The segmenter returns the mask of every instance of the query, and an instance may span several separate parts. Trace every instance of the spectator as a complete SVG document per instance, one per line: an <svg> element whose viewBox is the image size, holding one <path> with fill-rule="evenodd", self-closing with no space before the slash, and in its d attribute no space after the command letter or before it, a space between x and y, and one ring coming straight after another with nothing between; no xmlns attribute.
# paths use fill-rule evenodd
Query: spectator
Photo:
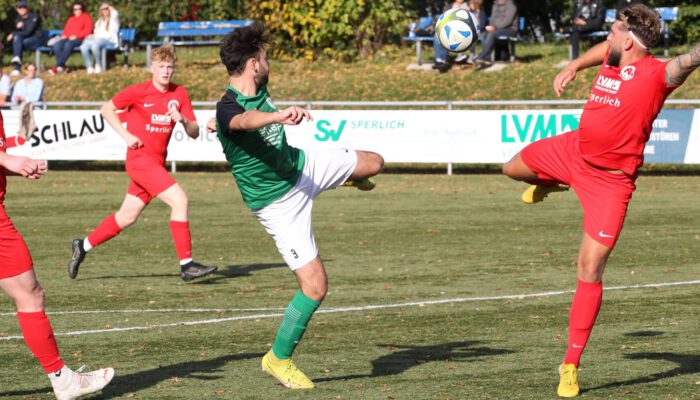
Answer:
<svg viewBox="0 0 700 400"><path fill-rule="evenodd" d="M644 4L644 0L617 0L616 3L616 9L618 13L624 9L625 8L633 4L639 3Z"/></svg>
<svg viewBox="0 0 700 400"><path fill-rule="evenodd" d="M605 8L602 0L575 0L572 15L572 22L571 31L569 39L571 47L571 58L574 59L579 56L580 39L581 35L596 31L600 31L603 27L605 20Z"/></svg>
<svg viewBox="0 0 700 400"><path fill-rule="evenodd" d="M101 64L101 53L103 48L113 48L118 46L119 18L119 14L117 10L106 2L103 2L100 7L100 15L96 23L93 34L87 37L80 46L80 50L84 59L88 74L97 73L101 73L104 67ZM90 52L92 52L95 59L95 64L94 69L90 57Z"/></svg>
<svg viewBox="0 0 700 400"><path fill-rule="evenodd" d="M483 4L483 0L469 0L469 8L473 15L477 16L478 28L478 34L480 38L484 35L485 29L488 23L488 18L484 9ZM476 58L476 43L469 49L470 55L468 60L466 54L461 54L455 58L455 63L473 63Z"/></svg>
<svg viewBox="0 0 700 400"><path fill-rule="evenodd" d="M28 103L32 104L43 101L43 94L44 84L42 80L36 77L36 66L32 63L28 63L24 66L25 76L16 82L12 94L12 99L15 104Z"/></svg>
<svg viewBox="0 0 700 400"><path fill-rule="evenodd" d="M32 51L45 44L43 36L43 30L41 26L42 20L36 13L29 11L26 1L19 1L16 6L17 16L15 20L15 30L6 37L7 42L12 42L13 48L13 57L10 63L14 64L14 69L10 75L13 76L19 76L22 62L22 55L24 50Z"/></svg>
<svg viewBox="0 0 700 400"><path fill-rule="evenodd" d="M2 71L2 60L0 56L0 108L7 108L9 101L10 103L11 82L10 78Z"/></svg>
<svg viewBox="0 0 700 400"><path fill-rule="evenodd" d="M448 52L439 42L437 38L437 32L433 43L434 47L435 57L435 62L432 69L437 69L441 72L445 72L450 69L448 63L447 65ZM461 8L465 10L469 8L468 3L464 0L456 0L450 5L446 5L443 10L443 12L450 11L448 10Z"/></svg>
<svg viewBox="0 0 700 400"><path fill-rule="evenodd" d="M491 54L495 45L496 39L501 36L515 36L517 33L517 22L518 24L517 8L512 0L495 0L493 4L491 15L491 23L485 27L484 35L482 38L482 49L474 62L478 65L491 65Z"/></svg>
<svg viewBox="0 0 700 400"><path fill-rule="evenodd" d="M73 15L69 17L64 27L61 37L53 46L53 51L56 56L56 65L49 70L52 75L60 72L64 72L66 68L65 64L71 53L74 48L80 46L83 40L93 32L93 20L85 11L85 7L83 3L79 1L75 1L72 6Z"/></svg>

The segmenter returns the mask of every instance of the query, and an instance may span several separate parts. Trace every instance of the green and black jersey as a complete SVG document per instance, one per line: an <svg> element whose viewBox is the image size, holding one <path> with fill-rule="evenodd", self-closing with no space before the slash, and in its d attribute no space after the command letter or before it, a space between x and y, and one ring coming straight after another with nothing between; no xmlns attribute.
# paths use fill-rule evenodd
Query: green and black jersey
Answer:
<svg viewBox="0 0 700 400"><path fill-rule="evenodd" d="M302 150L290 146L287 142L283 124L271 124L255 131L234 131L229 128L230 122L235 116L254 109L265 112L278 112L268 93L267 87L263 87L253 96L244 96L229 85L223 97L216 106L217 135L229 165L238 185L244 201L250 209L263 208L286 194L296 183L304 164L304 154Z"/></svg>

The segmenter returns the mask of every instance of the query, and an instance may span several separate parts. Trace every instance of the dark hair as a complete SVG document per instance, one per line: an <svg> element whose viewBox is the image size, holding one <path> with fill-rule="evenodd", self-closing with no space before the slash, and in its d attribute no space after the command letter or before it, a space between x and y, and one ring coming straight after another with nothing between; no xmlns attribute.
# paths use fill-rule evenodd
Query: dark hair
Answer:
<svg viewBox="0 0 700 400"><path fill-rule="evenodd" d="M81 7L81 11L84 12L85 12L86 8L85 4L81 1L76 1L72 4L71 8L73 8L77 5L79 5Z"/></svg>
<svg viewBox="0 0 700 400"><path fill-rule="evenodd" d="M617 19L621 21L627 29L633 32L643 42L645 46L650 47L654 45L660 38L661 24L659 14L654 10L642 4L638 3L624 8L618 15Z"/></svg>
<svg viewBox="0 0 700 400"><path fill-rule="evenodd" d="M264 33L264 26L260 23L256 22L251 25L239 28L234 30L225 36L220 43L220 57L222 62L230 75L234 75L241 74L245 68L246 62L251 58L258 59L261 50L263 50L267 42Z"/></svg>

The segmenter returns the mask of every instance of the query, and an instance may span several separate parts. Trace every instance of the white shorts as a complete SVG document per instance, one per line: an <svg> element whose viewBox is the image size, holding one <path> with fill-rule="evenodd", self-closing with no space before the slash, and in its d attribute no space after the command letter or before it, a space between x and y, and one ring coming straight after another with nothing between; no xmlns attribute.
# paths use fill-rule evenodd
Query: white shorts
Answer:
<svg viewBox="0 0 700 400"><path fill-rule="evenodd" d="M265 229L273 238L279 251L290 268L295 270L305 265L314 259L319 254L315 241L312 222L312 212L313 200L323 191L334 188L344 183L354 171L357 163L357 154L355 150L339 149L309 151L304 149L305 161L302 172L296 183L291 190L279 199L263 208L252 210Z"/></svg>

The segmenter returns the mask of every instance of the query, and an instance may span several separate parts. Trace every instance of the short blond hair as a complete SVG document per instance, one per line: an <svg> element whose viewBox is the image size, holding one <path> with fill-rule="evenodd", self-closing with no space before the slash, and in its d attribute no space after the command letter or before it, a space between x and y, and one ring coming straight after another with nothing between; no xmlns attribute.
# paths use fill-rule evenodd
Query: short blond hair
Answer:
<svg viewBox="0 0 700 400"><path fill-rule="evenodd" d="M156 62L163 61L175 63L177 59L174 46L170 45L165 45L155 49L151 54L151 61Z"/></svg>

